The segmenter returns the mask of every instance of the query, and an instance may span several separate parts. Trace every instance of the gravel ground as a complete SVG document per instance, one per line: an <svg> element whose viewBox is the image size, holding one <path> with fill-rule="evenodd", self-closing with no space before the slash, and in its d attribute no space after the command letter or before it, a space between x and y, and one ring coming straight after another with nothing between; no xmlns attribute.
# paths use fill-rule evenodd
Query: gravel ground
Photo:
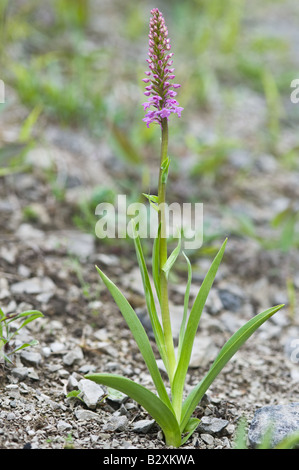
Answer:
<svg viewBox="0 0 299 470"><path fill-rule="evenodd" d="M110 372L122 374L151 388L151 380L134 341L121 315L100 280L94 266L99 265L126 294L129 301L144 321L145 302L134 252L130 243L111 245L75 228L72 219L78 203L94 186L112 186L126 174L127 166L117 160L105 141L95 141L83 131L64 129L54 124L40 121L36 145L25 157L32 166L32 172L1 177L0 194L0 305L7 314L32 309L43 311L44 317L30 324L20 332L19 340L37 339L39 344L16 355L13 365L0 365L0 449L165 449L163 437L160 430L143 409L129 398L100 387L88 388L83 376L90 372ZM265 250L256 240L233 234L234 216L221 209L222 205L253 216L260 236L270 239L273 235L269 220L291 201L298 201L298 170L282 168L273 155L259 155L254 158L249 152L231 152L228 162L222 167L216 184L213 178L201 179L206 216L221 234L214 243L218 248L227 234L229 238L225 256L203 314L187 378L186 392L201 379L225 341L246 321L264 309L285 302L285 307L258 330L217 377L194 414L201 419L201 425L185 445L185 449L232 449L236 428L240 417L245 416L250 424L256 410L268 404L286 404L299 401L299 366L294 345L299 336L298 290L299 286L299 257L297 248L284 253L278 250ZM265 123L264 102L255 92L247 90L241 97L226 123L228 134L250 142ZM8 90L11 104L0 117L1 140L4 144L17 142L21 124L27 113L12 90ZM173 197L198 194L198 180L188 180L185 170L192 164L192 154L181 160L181 179L173 178L171 193ZM177 311L183 304L185 278L179 270L170 291L173 322L177 326ZM212 259L204 253L193 260L195 270L191 296L196 293ZM209 115L190 119L190 132L206 132L224 104L218 103ZM63 201L55 198L51 182L44 174L54 162L57 166L57 180L67 182ZM295 302L290 302L286 279L292 280L295 293ZM282 143L292 146L288 129L280 135ZM238 171L249 162L253 162L244 179ZM24 209L29 206L34 209L34 221Z"/></svg>

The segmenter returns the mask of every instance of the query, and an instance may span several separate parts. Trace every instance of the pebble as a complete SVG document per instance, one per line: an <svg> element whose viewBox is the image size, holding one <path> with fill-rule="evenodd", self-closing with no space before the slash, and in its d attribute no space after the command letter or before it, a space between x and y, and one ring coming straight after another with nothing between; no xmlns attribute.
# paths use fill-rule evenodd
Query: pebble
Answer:
<svg viewBox="0 0 299 470"><path fill-rule="evenodd" d="M57 342L52 342L50 345L51 352L55 354L60 354L66 351L64 350L66 349L64 344L60 342L56 341Z"/></svg>
<svg viewBox="0 0 299 470"><path fill-rule="evenodd" d="M216 315L220 313L223 308L223 304L220 298L219 293L216 289L211 289L208 296L205 306L206 309L208 313L212 315Z"/></svg>
<svg viewBox="0 0 299 470"><path fill-rule="evenodd" d="M213 341L211 337L205 336L207 337L196 336L194 342L191 356L190 360L189 367L193 368L202 367L206 367L210 362L214 361L218 353L218 349Z"/></svg>
<svg viewBox="0 0 299 470"><path fill-rule="evenodd" d="M8 281L4 278L0 278L0 300L5 299L3 298L8 298L10 295Z"/></svg>
<svg viewBox="0 0 299 470"><path fill-rule="evenodd" d="M273 432L271 440L271 446L274 447L282 440L293 433L299 430L299 401L285 405L271 405L260 408L256 411L249 427L248 437L251 447L257 447L263 440L263 438L271 426L273 426Z"/></svg>
<svg viewBox="0 0 299 470"><path fill-rule="evenodd" d="M48 277L41 278L35 277L28 279L12 284L10 288L12 293L17 294L37 294L53 292L57 289L53 281Z"/></svg>
<svg viewBox="0 0 299 470"><path fill-rule="evenodd" d="M16 377L19 380L24 380L28 374L28 368L26 367L16 367L12 369L12 375Z"/></svg>
<svg viewBox="0 0 299 470"><path fill-rule="evenodd" d="M228 310L229 311L236 312L239 310L243 303L243 298L239 295L230 290L226 289L219 289L218 293L224 309Z"/></svg>
<svg viewBox="0 0 299 470"><path fill-rule="evenodd" d="M101 399L105 394L105 393L102 387L98 384L90 380L86 379L83 379L79 381L78 386L79 390L82 392L80 396L86 405L91 409L95 409L97 405Z"/></svg>
<svg viewBox="0 0 299 470"><path fill-rule="evenodd" d="M142 433L144 434L148 433L154 424L155 422L155 420L143 419L145 420L140 420L134 423L133 424L133 431L137 433Z"/></svg>
<svg viewBox="0 0 299 470"><path fill-rule="evenodd" d="M16 231L16 236L20 239L24 240L35 239L40 239L44 238L44 232L36 228L29 224L25 223L22 223Z"/></svg>
<svg viewBox="0 0 299 470"><path fill-rule="evenodd" d="M59 420L57 424L57 427L58 431L65 432L63 431L68 431L72 429L72 427L69 423L65 422L67 421Z"/></svg>
<svg viewBox="0 0 299 470"><path fill-rule="evenodd" d="M75 415L78 420L85 420L83 421L90 420L101 421L101 418L99 414L90 410L81 409L77 409L76 411L75 409Z"/></svg>
<svg viewBox="0 0 299 470"><path fill-rule="evenodd" d="M202 433L200 436L203 441L208 445L213 445L214 443L214 439L212 435L210 434L208 434Z"/></svg>
<svg viewBox="0 0 299 470"><path fill-rule="evenodd" d="M63 356L63 362L64 364L69 366L73 365L76 361L81 361L79 360L83 359L83 353L81 348L79 347L75 347L75 348L67 353Z"/></svg>
<svg viewBox="0 0 299 470"><path fill-rule="evenodd" d="M73 374L69 376L67 383L67 388L70 392L71 391L78 389L78 381L76 377Z"/></svg>
<svg viewBox="0 0 299 470"><path fill-rule="evenodd" d="M67 244L68 253L77 257L82 260L84 260L94 253L95 247L95 240L93 235L85 233L75 232L68 235Z"/></svg>
<svg viewBox="0 0 299 470"><path fill-rule="evenodd" d="M124 431L126 427L128 424L128 418L124 415L117 416L113 415L106 423L103 427L103 431L108 431L112 432L117 431Z"/></svg>
<svg viewBox="0 0 299 470"><path fill-rule="evenodd" d="M37 366L42 362L42 358L41 353L28 350L22 350L20 354L22 360L23 360L30 364L30 365Z"/></svg>
<svg viewBox="0 0 299 470"><path fill-rule="evenodd" d="M197 430L201 433L209 434L218 435L223 432L223 431L229 423L227 420L219 418L207 416L203 416L197 428Z"/></svg>

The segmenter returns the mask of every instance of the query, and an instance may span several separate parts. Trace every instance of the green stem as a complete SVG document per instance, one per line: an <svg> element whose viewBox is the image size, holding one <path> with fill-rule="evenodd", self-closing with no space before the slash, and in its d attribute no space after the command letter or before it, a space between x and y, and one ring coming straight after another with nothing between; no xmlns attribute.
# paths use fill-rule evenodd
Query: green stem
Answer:
<svg viewBox="0 0 299 470"><path fill-rule="evenodd" d="M168 283L166 274L162 269L167 260L167 238L165 208L166 182L166 178L163 177L163 172L162 168L163 164L168 157L168 125L167 120L165 117L162 121L162 131L161 154L159 180L158 195L159 213L158 211L159 223L161 230L161 234L159 244L159 255L160 261L159 265L161 298L160 305L161 303L161 313L164 336L165 341L166 353L168 361L168 367L167 367L170 383L172 384L176 364L173 340L170 317L168 294Z"/></svg>

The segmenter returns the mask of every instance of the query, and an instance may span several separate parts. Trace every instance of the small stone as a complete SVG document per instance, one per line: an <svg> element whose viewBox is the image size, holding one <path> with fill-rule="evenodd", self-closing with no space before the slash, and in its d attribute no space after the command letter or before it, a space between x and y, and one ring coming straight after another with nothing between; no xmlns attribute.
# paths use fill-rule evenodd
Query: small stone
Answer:
<svg viewBox="0 0 299 470"><path fill-rule="evenodd" d="M299 430L299 403L295 402L287 405L275 405L265 406L257 410L250 425L248 435L249 442L252 447L256 447L262 442L265 435L272 426L272 431L271 446L274 447L281 441L293 433Z"/></svg>
<svg viewBox="0 0 299 470"><path fill-rule="evenodd" d="M141 433L144 434L148 433L154 424L155 422L155 420L143 419L145 420L140 420L134 423L133 424L133 431L137 433Z"/></svg>
<svg viewBox="0 0 299 470"><path fill-rule="evenodd" d="M109 387L107 391L108 395L107 398L107 402L115 409L119 408L122 404L124 404L128 397L127 395L119 391L110 388Z"/></svg>
<svg viewBox="0 0 299 470"><path fill-rule="evenodd" d="M27 279L23 281L18 282L11 285L11 289L12 293L17 294L40 294L45 292L47 293L55 291L56 287L54 283L51 279L47 277L41 278L34 277L34 278Z"/></svg>
<svg viewBox="0 0 299 470"><path fill-rule="evenodd" d="M221 301L224 308L225 309L229 311L235 312L239 310L243 303L243 298L239 295L232 291L227 289L219 289L219 296Z"/></svg>
<svg viewBox="0 0 299 470"><path fill-rule="evenodd" d="M68 431L72 429L72 426L68 423L62 420L59 420L57 424L57 427L58 431L65 432L63 431Z"/></svg>
<svg viewBox="0 0 299 470"><path fill-rule="evenodd" d="M16 236L20 239L25 240L36 239L40 239L44 237L44 232L26 223L22 223L16 231Z"/></svg>
<svg viewBox="0 0 299 470"><path fill-rule="evenodd" d="M39 379L39 377L37 373L34 368L29 368L28 371L28 376L31 380L35 380L38 381Z"/></svg>
<svg viewBox="0 0 299 470"><path fill-rule="evenodd" d="M221 312L222 308L223 310L223 305L219 295L218 291L214 289L211 289L209 293L205 307L206 308L208 313L212 315L216 315Z"/></svg>
<svg viewBox="0 0 299 470"><path fill-rule="evenodd" d="M85 375L90 373L94 373L96 371L96 367L94 365L90 364L85 364L79 368L79 372L83 375Z"/></svg>
<svg viewBox="0 0 299 470"><path fill-rule="evenodd" d="M28 278L29 277L31 272L29 268L26 266L22 264L21 263L18 267L18 275L24 278Z"/></svg>
<svg viewBox="0 0 299 470"><path fill-rule="evenodd" d="M23 380L27 377L28 373L28 368L26 367L14 367L16 368L12 369L12 375L16 377L19 380Z"/></svg>
<svg viewBox="0 0 299 470"><path fill-rule="evenodd" d="M67 389L71 391L76 390L78 387L78 380L74 376L73 374L69 376L67 384Z"/></svg>
<svg viewBox="0 0 299 470"><path fill-rule="evenodd" d="M83 353L81 348L79 347L77 347L70 351L66 354L63 357L63 362L64 364L69 366L73 365L74 362L79 361L82 359L83 359Z"/></svg>
<svg viewBox="0 0 299 470"><path fill-rule="evenodd" d="M41 353L29 351L23 350L20 355L22 360L23 360L31 365L36 366L37 366L41 363L42 359Z"/></svg>
<svg viewBox="0 0 299 470"><path fill-rule="evenodd" d="M192 352L189 365L190 368L205 367L211 362L215 360L218 352L218 349L213 341L210 337L195 337L194 343L193 345Z"/></svg>
<svg viewBox="0 0 299 470"><path fill-rule="evenodd" d="M213 435L209 434L202 433L200 436L203 441L208 445L213 445L214 441Z"/></svg>
<svg viewBox="0 0 299 470"><path fill-rule="evenodd" d="M62 378L67 378L69 376L69 372L67 370L63 369L59 369L58 372L58 376Z"/></svg>
<svg viewBox="0 0 299 470"><path fill-rule="evenodd" d="M93 235L85 233L73 232L75 233L70 233L69 238L68 236L67 246L69 254L74 255L80 259L85 259L94 253L95 245L95 240Z"/></svg>
<svg viewBox="0 0 299 470"><path fill-rule="evenodd" d="M90 410L78 409L75 411L75 415L78 420L82 420L91 421L89 420L101 421L101 417L96 413Z"/></svg>
<svg viewBox="0 0 299 470"><path fill-rule="evenodd" d="M128 423L128 418L124 415L119 416L115 416L113 415L103 427L103 430L106 431L114 432L115 431L124 431Z"/></svg>
<svg viewBox="0 0 299 470"><path fill-rule="evenodd" d="M8 298L10 295L8 281L4 278L0 278L0 300L5 299L3 298Z"/></svg>
<svg viewBox="0 0 299 470"><path fill-rule="evenodd" d="M203 416L197 428L197 430L201 433L213 434L218 435L224 430L229 423L229 421L219 418L212 417L208 416Z"/></svg>
<svg viewBox="0 0 299 470"><path fill-rule="evenodd" d="M104 395L105 393L101 386L98 384L90 380L86 379L83 379L79 381L78 386L79 390L82 392L81 397L85 404L91 409L95 409L100 400Z"/></svg>
<svg viewBox="0 0 299 470"><path fill-rule="evenodd" d="M60 354L64 352L65 352L66 348L64 344L60 342L56 341L56 342L51 343L50 346L52 353L56 354Z"/></svg>

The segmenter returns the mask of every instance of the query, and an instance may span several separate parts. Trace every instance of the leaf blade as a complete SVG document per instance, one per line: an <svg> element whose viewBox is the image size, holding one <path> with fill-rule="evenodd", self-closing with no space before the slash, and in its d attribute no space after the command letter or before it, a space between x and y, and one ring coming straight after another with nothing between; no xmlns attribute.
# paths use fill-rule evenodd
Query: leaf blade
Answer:
<svg viewBox="0 0 299 470"><path fill-rule="evenodd" d="M111 280L96 266L97 271L114 299L127 323L134 337L151 375L160 397L171 409L172 407L168 395L156 362L148 337L142 325L135 312L127 300L121 292Z"/></svg>
<svg viewBox="0 0 299 470"><path fill-rule="evenodd" d="M253 333L268 319L284 306L282 305L278 305L262 312L254 317L246 323L226 342L206 375L200 383L193 389L185 400L182 409L181 430L186 425L192 413L206 391L223 368L230 359Z"/></svg>
<svg viewBox="0 0 299 470"><path fill-rule="evenodd" d="M227 240L226 239L213 261L207 274L200 288L199 292L191 309L183 340L182 347L184 354L180 355L174 377L173 384L173 405L177 416L180 415L185 378L188 370L193 345L200 318L208 295L216 275L219 266L223 256Z"/></svg>
<svg viewBox="0 0 299 470"><path fill-rule="evenodd" d="M92 380L99 384L108 386L120 391L120 392L124 393L143 406L159 425L163 431L167 440L172 440L178 447L181 443L181 435L179 426L174 414L163 401L152 392L143 386L127 378L114 374L98 373L100 374L89 374L84 377L87 379Z"/></svg>
<svg viewBox="0 0 299 470"><path fill-rule="evenodd" d="M156 307L149 276L145 261L141 244L140 237L136 231L133 223L134 241L137 259L142 279L147 307L157 346L159 350L160 355L166 367L168 366L168 362L166 352L165 341L163 332L160 321L158 317Z"/></svg>

